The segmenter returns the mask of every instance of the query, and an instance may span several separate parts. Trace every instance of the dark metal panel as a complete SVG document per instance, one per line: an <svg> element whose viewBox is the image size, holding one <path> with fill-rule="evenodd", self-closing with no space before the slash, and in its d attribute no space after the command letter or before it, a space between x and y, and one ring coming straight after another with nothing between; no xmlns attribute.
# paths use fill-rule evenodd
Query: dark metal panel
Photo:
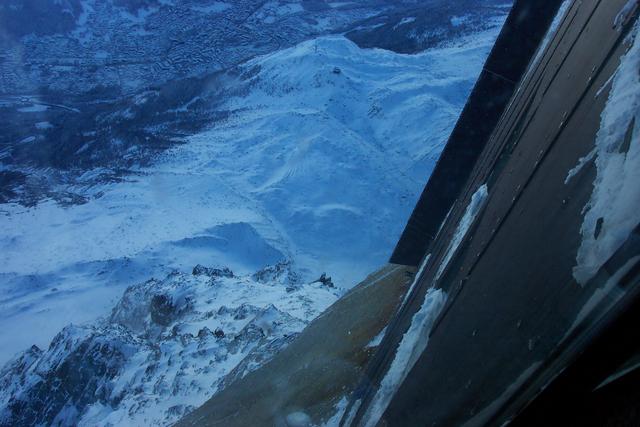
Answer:
<svg viewBox="0 0 640 427"><path fill-rule="evenodd" d="M510 425L514 427L537 427L542 425L552 427L578 426L587 427L615 426L619 427L640 425L640 368L640 328L640 299L636 293L635 299L628 298L622 301L623 305L617 307L611 321L605 325L606 333L596 334L586 350L574 361L536 397L525 394L521 397L530 402L524 410L518 414ZM640 253L640 228L638 226L627 242L618 252L618 260L615 256L605 268L609 271L616 271L631 255ZM638 290L640 282L640 262L631 270L620 280L620 288ZM517 400L510 405L518 405Z"/></svg>
<svg viewBox="0 0 640 427"><path fill-rule="evenodd" d="M526 0L517 0L504 26L441 156L420 198L391 257L391 263L417 266L424 255L435 234L467 180L473 167L513 93L516 85L525 71L559 6L561 0L552 0L541 2Z"/></svg>
<svg viewBox="0 0 640 427"><path fill-rule="evenodd" d="M474 150L488 150L490 154L484 156L495 160L495 150L500 151L502 146L492 151L490 146L467 146L465 151L458 148L465 143L478 141L464 137L477 126L483 126L487 122L491 125L491 117L485 116L482 110L485 100L490 100L498 82L487 77L494 74L485 72L479 81L443 154L420 199L400 241L392 259L411 264L418 263L424 254L425 246L429 245L455 200L458 199L457 207L453 208L448 222L440 232L441 236L429 250L432 255L426 269L426 276L434 273L433 265L437 265L447 248L447 244L455 229L457 222L452 220L460 217L471 195L480 184L484 182L491 168L485 166L480 169L482 173L474 172L470 183L462 194L460 189L477 162L478 153ZM412 294L408 296L407 302L387 328L387 333L350 401L349 409L357 399L363 402L353 425L357 425L380 381L395 354L395 349L402 335L408 328L413 314L420 306L426 290L430 285L432 277L424 277ZM527 2L521 1L515 4L492 53L491 58L505 57L510 53L515 57L521 52L517 46L509 45L507 38L520 29L515 23L519 22L524 8L529 6ZM499 122L506 122L503 127L513 127L512 114L506 114ZM520 89L519 95L528 95L526 99L530 99L531 85L525 84ZM544 22L544 28L537 30L538 42L547 29L549 19ZM529 51L525 49L523 58L529 61L535 48ZM522 28L522 38L531 33L531 27ZM470 119L474 115L480 118L473 125ZM524 109L513 107L514 112ZM467 152L467 157L457 157ZM524 104L530 106L531 102L525 101ZM506 85L502 88L506 90L510 87ZM558 4L553 10L555 15ZM541 64L546 63L543 57ZM522 66L521 73L525 72Z"/></svg>
<svg viewBox="0 0 640 427"><path fill-rule="evenodd" d="M520 110L495 131L502 136L488 146L464 193L468 195L487 178L492 183L487 208L438 285L448 291L450 304L431 335L428 350L421 356L384 415L386 425L414 425L500 425L527 401L521 398L507 410L502 406L514 401L509 395L518 392L523 396L538 390L548 382L588 343L584 335L571 341L567 336L580 308L609 277L606 269L584 288L576 284L571 274L580 240L579 230L582 219L582 210L591 193L594 170L588 166L567 185L564 181L568 170L592 148L606 94L595 96L615 70L625 48L622 44L625 35L613 29L611 24L626 0L576 2L573 19L546 65L529 93L510 107ZM464 204L460 203L434 247L441 248L459 220ZM396 344L410 321L415 306L403 316L402 326L394 333ZM424 294L434 275L425 275L420 294ZM438 265L441 255L436 254L431 265Z"/></svg>

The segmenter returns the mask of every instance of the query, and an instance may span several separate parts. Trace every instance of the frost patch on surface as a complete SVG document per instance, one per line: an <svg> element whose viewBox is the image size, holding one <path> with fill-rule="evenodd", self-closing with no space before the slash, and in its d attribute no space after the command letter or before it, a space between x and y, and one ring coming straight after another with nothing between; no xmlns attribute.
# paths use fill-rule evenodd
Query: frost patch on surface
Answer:
<svg viewBox="0 0 640 427"><path fill-rule="evenodd" d="M339 427L341 420L346 410L348 403L347 397L342 397L340 401L336 404L335 408L335 412L333 416L326 421L321 427ZM349 424L344 424L347 426Z"/></svg>
<svg viewBox="0 0 640 427"><path fill-rule="evenodd" d="M436 274L436 280L438 280L446 268L452 257L473 223L478 214L484 206L488 195L487 185L484 184L473 194L470 202L466 209L464 214L458 225L447 250L446 254L441 263Z"/></svg>
<svg viewBox="0 0 640 427"><path fill-rule="evenodd" d="M638 0L628 0L627 2L616 16L613 24L614 28L619 29L632 11L638 2Z"/></svg>
<svg viewBox="0 0 640 427"><path fill-rule="evenodd" d="M366 347L369 348L378 347L380 344L386 332L386 327L384 327L367 345Z"/></svg>
<svg viewBox="0 0 640 427"><path fill-rule="evenodd" d="M580 158L577 165L568 172L564 182L565 185L569 183L569 181L581 171L585 165L589 163L594 157L597 151L593 150L585 156Z"/></svg>
<svg viewBox="0 0 640 427"><path fill-rule="evenodd" d="M558 11L538 48L537 52L529 66L525 77L521 80L524 82L531 72L535 69L542 58L543 55L553 38L565 16L572 2L571 0L565 0L560 6Z"/></svg>
<svg viewBox="0 0 640 427"><path fill-rule="evenodd" d="M354 403L349 411L346 415L345 420L343 424L343 426L351 426L352 423L362 403L362 399L357 399Z"/></svg>
<svg viewBox="0 0 640 427"><path fill-rule="evenodd" d="M431 289L427 291L423 305L414 315L410 326L397 348L396 355L379 388L373 399L365 417L365 426L370 427L375 426L386 409L393 396L419 357L427 347L429 333L436 319L444 306L446 299L446 294L440 289Z"/></svg>
<svg viewBox="0 0 640 427"><path fill-rule="evenodd" d="M640 43L636 43L640 26L636 24L630 36L631 46L628 52L622 57L620 65L616 72L609 98L601 116L601 122L595 143L595 156L596 176L591 197L584 209L585 215L581 229L582 241L576 257L576 265L573 270L573 276L579 284L584 285L626 240L629 234L638 223L637 213L640 208L640 147L639 139L640 131L640 76L638 72L640 68Z"/></svg>
<svg viewBox="0 0 640 427"><path fill-rule="evenodd" d="M405 296L402 304L400 307L401 310L407 302L414 289L421 277L432 254L427 254L420 265L418 270L414 277L411 285L410 286L408 291Z"/></svg>

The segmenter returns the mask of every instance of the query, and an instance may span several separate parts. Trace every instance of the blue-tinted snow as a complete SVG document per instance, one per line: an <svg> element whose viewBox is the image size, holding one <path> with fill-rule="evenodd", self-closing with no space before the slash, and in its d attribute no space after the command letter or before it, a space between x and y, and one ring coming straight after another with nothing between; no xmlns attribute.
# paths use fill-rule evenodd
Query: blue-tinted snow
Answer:
<svg viewBox="0 0 640 427"><path fill-rule="evenodd" d="M435 321L444 307L447 296L443 290L432 288L427 291L423 304L413 317L409 328L402 338L395 352L395 356L376 393L372 400L364 417L364 426L369 427L376 426L395 393L413 367L418 358L427 347L429 334Z"/></svg>
<svg viewBox="0 0 640 427"><path fill-rule="evenodd" d="M640 77L637 72L640 67L640 27L637 23L626 41L631 45L629 51L624 55L612 81L612 85L606 105L601 115L601 121L594 148L596 172L591 198L585 207L585 216L581 227L582 241L578 252L573 274L577 282L584 285L626 240L630 233L638 224L638 217L637 213L640 208L640 132Z"/></svg>
<svg viewBox="0 0 640 427"><path fill-rule="evenodd" d="M349 288L387 259L441 151L500 28L501 21L492 29L413 56L374 49L364 51L342 36L323 37L250 61L243 67L251 77L251 89L246 95L226 100L223 106L233 112L227 121L191 137L188 143L169 150L153 167L143 168L124 182L96 185L89 190L96 196L85 204L65 207L50 201L31 208L10 204L3 206L0 257L3 291L0 338L0 362L35 343L44 348L57 331L70 322L81 323L107 314L127 286L174 270L189 271L195 264L228 266L239 273L248 274L280 257L290 259L305 279L312 280L325 270L339 287ZM229 239L228 227L235 227L251 239ZM12 325L18 325L30 334L14 334ZM32 283L26 293L24 283Z"/></svg>

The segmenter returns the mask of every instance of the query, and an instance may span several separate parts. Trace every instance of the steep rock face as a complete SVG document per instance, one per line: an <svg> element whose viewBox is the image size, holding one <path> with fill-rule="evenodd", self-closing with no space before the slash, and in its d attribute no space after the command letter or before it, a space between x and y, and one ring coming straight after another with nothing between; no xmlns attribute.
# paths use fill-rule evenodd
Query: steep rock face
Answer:
<svg viewBox="0 0 640 427"><path fill-rule="evenodd" d="M153 279L128 288L109 317L91 324L66 326L44 351L34 346L11 361L0 372L0 425L118 425L124 423L151 425L164 425L174 421L235 380L258 368L284 347L316 316L337 298L338 292L320 284L292 283L288 262L255 274L261 281L251 276L236 277L228 269L196 268L195 274L172 273L162 280ZM226 274L200 274L201 271L218 271Z"/></svg>
<svg viewBox="0 0 640 427"><path fill-rule="evenodd" d="M22 367L10 364L2 373L4 383L11 384L11 377L19 376L22 381L20 386L14 387L14 393L7 402L2 414L2 425L37 425L41 424L70 425L77 423L80 413L86 406L96 402L105 405L116 405L122 397L109 391L110 386L118 375L127 360L138 351L144 351L142 342L138 342L128 331L118 327L111 328L108 332L98 328L69 326L59 333L52 342L49 350L34 358L30 366Z"/></svg>

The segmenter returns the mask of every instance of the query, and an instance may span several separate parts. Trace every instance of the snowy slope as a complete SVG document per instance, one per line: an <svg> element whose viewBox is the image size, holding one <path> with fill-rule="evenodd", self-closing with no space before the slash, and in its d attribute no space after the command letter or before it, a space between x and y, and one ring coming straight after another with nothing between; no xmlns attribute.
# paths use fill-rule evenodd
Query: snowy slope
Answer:
<svg viewBox="0 0 640 427"><path fill-rule="evenodd" d="M320 38L253 60L240 67L241 77L229 78L228 85L237 85L239 94L221 103L229 118L166 152L153 166L141 168L123 181L95 185L90 179L101 170L85 172L86 186L77 183L72 189L86 195L86 204L65 206L50 201L28 208L15 204L2 204L0 246L2 297L0 301L0 362L35 343L42 348L65 324L85 322L107 314L127 286L177 270L186 271L196 264L225 265L244 275L285 258L293 261L294 267L304 280L313 280L326 271L340 288L349 288L387 258L441 150L499 30L499 18L492 29L416 55L403 55L381 50L361 49L345 38L338 36ZM31 334L13 334L13 324Z"/></svg>
<svg viewBox="0 0 640 427"><path fill-rule="evenodd" d="M177 159L186 155L195 160L188 169L220 175L241 194L251 194L286 234L303 264L330 271L347 286L387 258L423 185L430 173L495 35L493 31L479 37L469 38L456 47L436 50L413 56L378 50L364 51L342 37L320 38L247 63L245 68L259 70L251 80L252 89L248 96L229 100L230 109L237 112L226 123L192 138L191 143L174 151ZM187 162L179 160L180 168Z"/></svg>

